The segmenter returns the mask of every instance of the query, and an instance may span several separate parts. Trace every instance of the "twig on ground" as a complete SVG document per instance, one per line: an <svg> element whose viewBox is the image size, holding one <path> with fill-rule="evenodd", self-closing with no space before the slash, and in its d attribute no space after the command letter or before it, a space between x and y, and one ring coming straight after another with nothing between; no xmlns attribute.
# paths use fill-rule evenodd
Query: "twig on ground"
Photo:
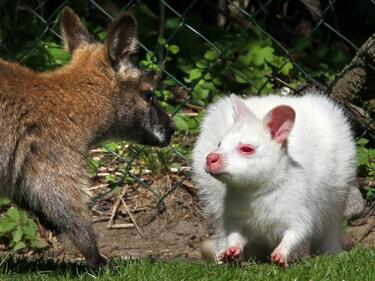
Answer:
<svg viewBox="0 0 375 281"><path fill-rule="evenodd" d="M107 221L111 218L107 216L104 217L100 217L96 218L93 219L93 223L94 223L100 222Z"/></svg>
<svg viewBox="0 0 375 281"><path fill-rule="evenodd" d="M112 224L110 228L113 229L120 229L129 228L133 228L136 226L132 223L125 223L123 224Z"/></svg>
<svg viewBox="0 0 375 281"><path fill-rule="evenodd" d="M118 192L114 187L113 189L103 195L102 196L102 197L95 199L95 203L102 202L102 201L106 201L112 198L114 194Z"/></svg>
<svg viewBox="0 0 375 281"><path fill-rule="evenodd" d="M190 117L194 117L198 116L198 113L196 112L180 112L179 115L184 116Z"/></svg>
<svg viewBox="0 0 375 281"><path fill-rule="evenodd" d="M375 227L375 220L373 220L368 226L364 232L362 233L358 239L358 242L360 242L364 240L371 232Z"/></svg>
<svg viewBox="0 0 375 281"><path fill-rule="evenodd" d="M102 188L109 187L109 185L107 182L106 184L102 184L88 188L89 192L90 191Z"/></svg>
<svg viewBox="0 0 375 281"><path fill-rule="evenodd" d="M130 210L125 202L122 197L121 195L121 201L125 209L128 214L130 219L134 225L137 231L142 238L144 237L142 232L139 227Z"/></svg>
<svg viewBox="0 0 375 281"><path fill-rule="evenodd" d="M196 105L194 105L190 103L186 103L186 107L199 111L200 111L204 109L204 107Z"/></svg>
<svg viewBox="0 0 375 281"><path fill-rule="evenodd" d="M187 180L184 180L180 182L181 185L186 188L186 190L193 194L196 194L198 190L197 189L191 182ZM175 180L180 180L182 179L178 176L173 174L169 175Z"/></svg>
<svg viewBox="0 0 375 281"><path fill-rule="evenodd" d="M120 205L123 193L125 189L126 188L124 188L119 197L116 201L113 207L110 218L108 222L107 227L109 229L111 229L113 225L113 221L118 209Z"/></svg>
<svg viewBox="0 0 375 281"><path fill-rule="evenodd" d="M97 149L92 149L90 150L90 154L98 153L103 154L101 153L105 153L108 151L102 148L95 148Z"/></svg>
<svg viewBox="0 0 375 281"><path fill-rule="evenodd" d="M105 215L106 213L101 211L97 209L99 207L96 205L94 205L91 209L93 212L101 216Z"/></svg>

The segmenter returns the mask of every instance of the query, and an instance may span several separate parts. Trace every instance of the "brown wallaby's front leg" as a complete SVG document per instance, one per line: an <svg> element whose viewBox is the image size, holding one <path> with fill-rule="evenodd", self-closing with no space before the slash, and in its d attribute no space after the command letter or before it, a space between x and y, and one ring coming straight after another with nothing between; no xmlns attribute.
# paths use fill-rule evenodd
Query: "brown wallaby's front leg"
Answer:
<svg viewBox="0 0 375 281"><path fill-rule="evenodd" d="M96 238L85 203L83 189L88 186L89 181L84 168L83 169L76 163L69 163L69 160L63 164L58 164L46 159L46 162L38 163L33 162L32 166L30 165L24 182L22 190L28 193L22 197L27 198L30 209L43 218L48 224L61 231L66 233L77 248L86 259L88 264L92 268L97 268L102 265L106 264L106 259L100 255L97 245Z"/></svg>
<svg viewBox="0 0 375 281"><path fill-rule="evenodd" d="M74 217L68 224L67 223L65 230L69 237L85 258L89 266L94 269L106 264L106 259L102 256L100 254L97 246L97 242L95 234L89 218L85 214Z"/></svg>

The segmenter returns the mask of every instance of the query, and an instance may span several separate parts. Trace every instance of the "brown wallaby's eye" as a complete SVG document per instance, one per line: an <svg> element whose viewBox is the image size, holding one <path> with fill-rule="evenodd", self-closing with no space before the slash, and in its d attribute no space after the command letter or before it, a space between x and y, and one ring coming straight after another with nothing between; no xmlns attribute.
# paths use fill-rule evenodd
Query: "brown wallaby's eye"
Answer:
<svg viewBox="0 0 375 281"><path fill-rule="evenodd" d="M221 143L220 141L218 144L218 147L220 147Z"/></svg>
<svg viewBox="0 0 375 281"><path fill-rule="evenodd" d="M152 102L154 100L154 96L153 92L149 91L150 92L146 92L144 95L145 98L148 102Z"/></svg>

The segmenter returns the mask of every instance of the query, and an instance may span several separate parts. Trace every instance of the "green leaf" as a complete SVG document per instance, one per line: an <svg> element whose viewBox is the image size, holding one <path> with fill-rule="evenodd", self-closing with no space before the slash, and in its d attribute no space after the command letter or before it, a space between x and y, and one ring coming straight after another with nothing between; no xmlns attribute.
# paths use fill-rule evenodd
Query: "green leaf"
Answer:
<svg viewBox="0 0 375 281"><path fill-rule="evenodd" d="M108 174L105 178L108 183L113 183L117 182L116 177L114 175L110 174L109 176Z"/></svg>
<svg viewBox="0 0 375 281"><path fill-rule="evenodd" d="M221 83L220 79L216 78L214 78L213 81L214 84L218 86L221 86L222 83Z"/></svg>
<svg viewBox="0 0 375 281"><path fill-rule="evenodd" d="M202 76L202 71L200 69L196 68L194 69L192 69L189 74L189 79L192 81L198 79Z"/></svg>
<svg viewBox="0 0 375 281"><path fill-rule="evenodd" d="M359 138L361 139L357 140L357 145L362 146L366 146L369 142L369 140L365 138Z"/></svg>
<svg viewBox="0 0 375 281"><path fill-rule="evenodd" d="M204 75L204 79L207 80L211 80L212 78L212 77L210 73L207 73Z"/></svg>
<svg viewBox="0 0 375 281"><path fill-rule="evenodd" d="M244 56L246 55L239 55L236 61L238 63L241 65L246 66L250 64L252 60L252 56L253 57L249 51L248 54L248 55Z"/></svg>
<svg viewBox="0 0 375 281"><path fill-rule="evenodd" d="M262 47L256 48L256 50L253 57L254 59L254 64L258 66L262 65L266 62L264 61L272 62L274 58L274 50L272 47L266 46L268 47L260 48Z"/></svg>
<svg viewBox="0 0 375 281"><path fill-rule="evenodd" d="M169 79L164 80L163 83L164 84L168 86L173 86L177 84L178 83L174 80L169 78Z"/></svg>
<svg viewBox="0 0 375 281"><path fill-rule="evenodd" d="M189 130L192 130L200 126L199 125L199 124L195 118L191 117L186 117L189 127Z"/></svg>
<svg viewBox="0 0 375 281"><path fill-rule="evenodd" d="M97 160L93 158L90 158L88 162L90 171L92 173L96 173L97 170L100 166L100 160Z"/></svg>
<svg viewBox="0 0 375 281"><path fill-rule="evenodd" d="M168 48L171 53L173 54L177 54L179 51L180 50L178 46L176 45L170 45Z"/></svg>
<svg viewBox="0 0 375 281"><path fill-rule="evenodd" d="M21 230L22 229L17 228L16 230L12 232L12 238L13 242L17 243L18 242L22 239L23 233Z"/></svg>
<svg viewBox="0 0 375 281"><path fill-rule="evenodd" d="M369 150L369 161L373 163L375 166L374 160L375 162L375 149L371 149L373 148L367 150Z"/></svg>
<svg viewBox="0 0 375 281"><path fill-rule="evenodd" d="M208 67L209 65L207 61L202 59L198 61L194 64L199 68L204 69Z"/></svg>
<svg viewBox="0 0 375 281"><path fill-rule="evenodd" d="M194 66L191 61L188 60L183 58L178 58L177 64L177 68L178 68L183 71L183 72L188 73L194 68Z"/></svg>
<svg viewBox="0 0 375 281"><path fill-rule="evenodd" d="M237 73L234 73L235 79L237 82L243 84L248 83L243 77L243 76Z"/></svg>
<svg viewBox="0 0 375 281"><path fill-rule="evenodd" d="M200 84L203 85L201 86L209 90L213 90L217 88L215 87L214 83L207 81L202 80Z"/></svg>
<svg viewBox="0 0 375 281"><path fill-rule="evenodd" d="M293 68L293 64L290 62L287 63L282 67L280 71L282 74L286 76L290 74L289 73Z"/></svg>
<svg viewBox="0 0 375 281"><path fill-rule="evenodd" d="M172 168L181 169L182 165L180 163L174 162L169 166Z"/></svg>
<svg viewBox="0 0 375 281"><path fill-rule="evenodd" d="M207 97L209 94L209 90L207 89L203 90L202 89L199 93L199 98L203 100L203 99L207 98Z"/></svg>
<svg viewBox="0 0 375 281"><path fill-rule="evenodd" d="M37 239L33 240L32 240L30 244L32 246L30 247L41 249L39 248L44 248L48 246L47 244Z"/></svg>
<svg viewBox="0 0 375 281"><path fill-rule="evenodd" d="M14 251L18 251L25 248L26 246L26 244L24 242L20 241L18 243L17 242L13 248Z"/></svg>
<svg viewBox="0 0 375 281"><path fill-rule="evenodd" d="M111 143L107 143L105 146L105 148L109 149L108 150L117 152L119 151L121 147L118 143L114 142L109 142Z"/></svg>
<svg viewBox="0 0 375 281"><path fill-rule="evenodd" d="M358 165L366 165L369 161L368 149L367 149L363 147L359 147L357 150L357 155Z"/></svg>
<svg viewBox="0 0 375 281"><path fill-rule="evenodd" d="M17 226L17 222L14 221L8 217L5 217L0 220L0 233L2 233L3 234L8 232Z"/></svg>
<svg viewBox="0 0 375 281"><path fill-rule="evenodd" d="M219 56L217 52L212 50L210 50L206 52L204 56L204 58L205 58L210 61L212 61L216 60Z"/></svg>
<svg viewBox="0 0 375 281"><path fill-rule="evenodd" d="M166 40L163 38L159 38L158 42L161 46L162 45L166 44Z"/></svg>
<svg viewBox="0 0 375 281"><path fill-rule="evenodd" d="M62 46L57 44L53 42L49 42L44 44L44 46L50 56L54 59L54 63L58 64L62 64L67 62L70 58L70 54L63 49Z"/></svg>
<svg viewBox="0 0 375 281"><path fill-rule="evenodd" d="M175 29L180 25L181 21L178 17L173 17L175 18L168 18L165 23L166 28L171 29Z"/></svg>
<svg viewBox="0 0 375 281"><path fill-rule="evenodd" d="M189 126L187 122L185 120L181 115L175 115L173 118L173 120L175 124L177 129L180 130L187 131L189 130Z"/></svg>
<svg viewBox="0 0 375 281"><path fill-rule="evenodd" d="M26 236L31 239L35 237L37 233L37 227L35 223L32 220L28 219L28 221L26 225L24 226L23 231Z"/></svg>
<svg viewBox="0 0 375 281"><path fill-rule="evenodd" d="M8 217L9 217L14 221L19 221L20 219L20 214L19 210L16 210L18 209L11 207L13 208L8 209L7 213L6 213Z"/></svg>
<svg viewBox="0 0 375 281"><path fill-rule="evenodd" d="M2 207L6 207L11 205L11 202L9 198L2 197L4 198L0 198L0 206Z"/></svg>

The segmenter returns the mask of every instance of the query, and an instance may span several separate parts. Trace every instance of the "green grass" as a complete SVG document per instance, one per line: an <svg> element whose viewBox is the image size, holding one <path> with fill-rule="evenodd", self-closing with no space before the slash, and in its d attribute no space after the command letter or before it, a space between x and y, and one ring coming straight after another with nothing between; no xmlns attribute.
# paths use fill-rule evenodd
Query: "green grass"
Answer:
<svg viewBox="0 0 375 281"><path fill-rule="evenodd" d="M33 280L63 281L68 280L138 280L157 281L174 280L288 280L375 280L375 248L360 248L350 252L334 256L323 256L304 259L292 265L289 269L285 270L269 264L249 264L245 266L221 266L196 262L192 263L178 261L170 262L143 260L133 260L129 261L115 260L99 272L88 271L83 265L63 264L57 265L52 263L40 261L32 262L6 260L1 263L0 281Z"/></svg>

